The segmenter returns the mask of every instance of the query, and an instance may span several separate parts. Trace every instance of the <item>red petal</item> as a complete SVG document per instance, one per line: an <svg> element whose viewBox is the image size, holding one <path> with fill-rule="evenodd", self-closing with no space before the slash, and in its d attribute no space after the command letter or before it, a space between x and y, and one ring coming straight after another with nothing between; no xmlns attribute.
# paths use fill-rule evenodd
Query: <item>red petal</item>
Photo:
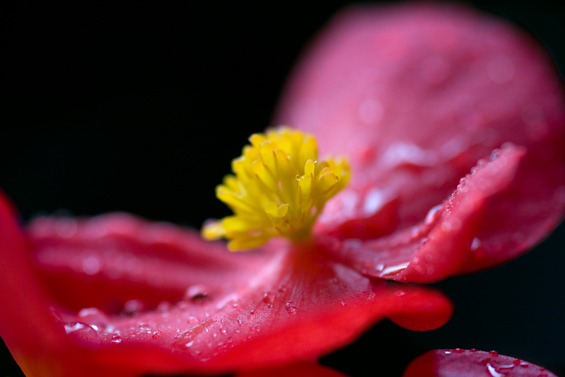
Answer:
<svg viewBox="0 0 565 377"><path fill-rule="evenodd" d="M432 282L460 272L483 268L505 261L515 255L515 250L507 248L496 251L482 246L478 236L486 223L493 221L505 222L505 219L491 219L492 209L502 201L501 196L507 195L524 155L524 149L509 145L502 150L495 153L491 162L482 161L460 184L449 200L431 212L422 223L403 232L399 232L373 241L346 241L340 245L333 239L333 253L338 258L365 274L395 280L417 282ZM502 231L497 237L505 237Z"/></svg>
<svg viewBox="0 0 565 377"><path fill-rule="evenodd" d="M77 366L94 375L109 373L126 376L146 373L219 372L284 364L295 361L312 360L352 341L375 322L388 316L401 325L415 329L431 329L443 325L451 316L452 304L439 292L418 287L388 284L379 280L373 281L344 265L333 261L325 250L317 245L304 245L298 249L285 242L272 242L262 252L228 253L223 244L203 242L196 233L167 224L150 224L123 214L104 216L87 220L56 218L40 218L30 225L30 234L35 245L36 266L45 286L56 299L51 303L61 314L60 328L66 328L68 335L60 334L79 349L82 357Z"/></svg>
<svg viewBox="0 0 565 377"><path fill-rule="evenodd" d="M473 350L454 349L450 350L437 350L428 352L414 360L407 368L402 377L521 377L556 377L556 375L538 366L522 360L507 356L501 355L494 351L486 352Z"/></svg>
<svg viewBox="0 0 565 377"><path fill-rule="evenodd" d="M352 8L336 17L299 65L287 88L276 122L300 128L317 135L321 153L347 154L352 164L352 179L349 187L327 204L316 232L343 238L371 239L400 231L409 232L410 227L422 222L430 209L442 203L477 162L508 141L525 149L526 153L508 190L489 205L488 216L476 231L486 258L499 254L511 257L539 242L562 218L565 205L564 144L565 113L560 79L555 73L546 55L536 44L509 26L460 7L431 4L408 4L374 8ZM501 262L497 260L474 261L465 269L469 271Z"/></svg>
<svg viewBox="0 0 565 377"><path fill-rule="evenodd" d="M63 338L64 331L56 322L50 309L50 302L48 293L41 284L32 267L32 263L29 252L29 245L13 217L14 208L1 191L0 193L0 273L2 277L0 281L0 300L2 307L2 311L0 319L0 333L5 343L24 372L30 375L44 375L57 370L60 366L60 362L54 362L50 356L46 356L45 350L50 350L55 354L63 355L69 359L81 357L68 347L66 342ZM69 367L70 376L76 371Z"/></svg>

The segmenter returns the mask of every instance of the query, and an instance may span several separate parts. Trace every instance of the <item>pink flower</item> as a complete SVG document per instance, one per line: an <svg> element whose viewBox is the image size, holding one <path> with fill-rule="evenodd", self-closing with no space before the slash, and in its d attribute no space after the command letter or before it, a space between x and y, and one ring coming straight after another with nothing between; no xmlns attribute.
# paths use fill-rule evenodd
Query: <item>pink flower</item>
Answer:
<svg viewBox="0 0 565 377"><path fill-rule="evenodd" d="M239 254L228 253L222 243L206 243L193 231L162 223L152 224L122 213L88 219L38 217L24 231L18 227L7 199L0 202L1 336L28 375L97 376L138 376L143 374L222 373L311 361L354 340L373 323L386 317L411 330L428 330L442 325L451 317L452 303L436 290L404 283L425 283L494 266L519 255L545 237L562 217L565 203L563 99L552 72L538 49L506 26L459 9L426 5L394 7L376 12L352 10L338 17L302 62L283 99L277 120L316 135L322 152L349 156L353 174L349 186L329 202L314 228L311 243L296 244L283 240L272 240L260 250Z"/></svg>

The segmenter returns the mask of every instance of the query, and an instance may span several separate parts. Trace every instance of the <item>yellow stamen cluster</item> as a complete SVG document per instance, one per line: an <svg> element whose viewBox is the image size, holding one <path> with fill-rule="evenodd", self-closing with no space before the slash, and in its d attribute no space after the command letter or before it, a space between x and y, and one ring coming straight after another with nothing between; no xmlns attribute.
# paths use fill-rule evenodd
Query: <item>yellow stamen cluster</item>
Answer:
<svg viewBox="0 0 565 377"><path fill-rule="evenodd" d="M232 161L232 169L235 175L227 175L222 184L216 187L216 196L230 207L235 214L218 221L207 222L202 231L204 238L211 240L224 237L230 240L228 247L232 251L252 248L265 244L272 236L283 236L299 242L309 239L312 226L328 200L343 188L349 180L350 170L348 163L342 159L317 161L317 141L313 136L283 127L267 131L266 134L253 134L250 138L251 145L246 145L243 149L242 155Z"/></svg>

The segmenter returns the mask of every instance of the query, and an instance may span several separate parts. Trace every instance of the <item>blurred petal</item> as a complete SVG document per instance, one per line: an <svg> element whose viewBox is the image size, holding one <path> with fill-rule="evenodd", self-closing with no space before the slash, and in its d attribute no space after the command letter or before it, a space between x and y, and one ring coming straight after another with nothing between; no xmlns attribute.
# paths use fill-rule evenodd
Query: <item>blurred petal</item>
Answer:
<svg viewBox="0 0 565 377"><path fill-rule="evenodd" d="M556 377L556 375L548 371L544 368L519 359L507 356L501 355L494 351L487 352L472 350L455 349L451 350L436 350L428 352L414 360L407 368L402 377L514 377Z"/></svg>
<svg viewBox="0 0 565 377"><path fill-rule="evenodd" d="M565 113L561 82L545 52L529 39L510 26L460 6L426 3L384 7L355 7L339 14L322 34L297 67L284 95L275 121L311 132L318 137L320 154L348 155L352 166L352 178L349 187L327 204L316 230L320 235L367 240L390 235L394 238L423 222L428 212L446 199L480 159L488 159L492 151L509 142L526 151L509 186L490 201L482 221L475 230L476 243L485 257L481 262L477 258L461 268L467 272L488 267L515 256L533 246L546 236L562 218L565 205ZM463 223L461 228L469 230L476 225Z"/></svg>

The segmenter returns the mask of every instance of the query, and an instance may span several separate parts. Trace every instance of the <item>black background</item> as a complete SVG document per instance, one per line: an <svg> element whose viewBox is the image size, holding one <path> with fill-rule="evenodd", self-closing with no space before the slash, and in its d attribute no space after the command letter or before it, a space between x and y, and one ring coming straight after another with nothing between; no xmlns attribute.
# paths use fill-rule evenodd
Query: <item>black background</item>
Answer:
<svg viewBox="0 0 565 377"><path fill-rule="evenodd" d="M196 5L186 2L161 5L138 3L129 7L97 6L63 7L3 3L1 7L3 79L1 86L0 185L17 204L25 220L39 213L67 210L74 215L94 215L110 211L132 212L153 220L164 220L199 228L206 218L227 216L227 209L214 197L214 188L230 168L230 160L239 154L249 135L268 126L284 81L307 41L345 2L328 0L321 5L278 3L266 5L208 3ZM565 273L565 230L562 224L550 238L527 255L502 267L469 276L451 278L437 285L456 301L455 317L441 329L423 334L405 331L385 321L375 326L356 343L322 359L323 363L352 375L399 376L409 360L429 349L459 347L498 351L537 363L565 376ZM472 5L526 27L546 44L563 73L565 68L565 7L537 2L477 1ZM0 376L17 376L19 372L7 351L3 350Z"/></svg>

